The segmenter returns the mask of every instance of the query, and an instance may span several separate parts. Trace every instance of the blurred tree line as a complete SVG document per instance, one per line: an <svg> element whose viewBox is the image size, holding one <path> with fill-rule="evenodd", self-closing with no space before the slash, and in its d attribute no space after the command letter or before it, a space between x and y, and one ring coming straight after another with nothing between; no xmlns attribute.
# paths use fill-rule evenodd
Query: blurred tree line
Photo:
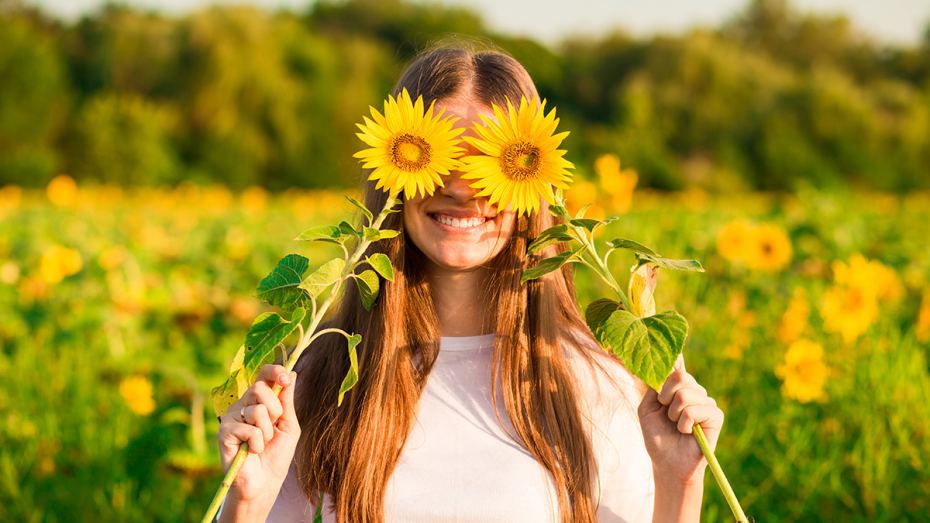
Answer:
<svg viewBox="0 0 930 523"><path fill-rule="evenodd" d="M269 12L246 6L211 7L180 18L113 5L68 25L16 0L0 0L0 184L40 185L64 171L81 180L151 185L193 180L241 187L256 184L272 189L354 185L360 170L352 155L359 147L354 125L372 104L378 107L411 57L449 33L487 37L522 62L571 132L566 145L582 173L598 154L614 152L640 173L640 184L670 190L694 185L713 191L752 189L792 190L802 183L828 188L847 185L896 191L930 187L930 25L923 41L913 48L891 47L866 39L844 17L801 14L785 0L755 0L720 28L637 40L620 31L600 39L576 37L550 49L532 40L491 33L477 13L463 9L393 0L318 1L302 12Z"/></svg>

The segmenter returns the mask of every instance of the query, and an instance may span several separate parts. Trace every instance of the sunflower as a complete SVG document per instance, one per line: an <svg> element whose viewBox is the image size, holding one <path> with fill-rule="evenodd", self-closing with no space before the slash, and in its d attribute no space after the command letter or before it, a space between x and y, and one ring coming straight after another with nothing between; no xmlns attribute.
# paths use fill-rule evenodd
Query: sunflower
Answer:
<svg viewBox="0 0 930 523"><path fill-rule="evenodd" d="M481 114L485 126L474 126L477 137L464 137L466 141L478 149L483 155L463 157L463 178L476 180L471 187L482 189L476 196L489 198L489 204L497 203L499 210L511 205L518 214L538 211L540 196L550 203L554 203L553 185L565 189L572 175L566 170L575 166L563 158L566 151L556 149L569 133L553 134L558 124L554 109L544 116L545 100L541 105L535 97L527 103L526 97L521 99L519 111L508 101L508 113L493 104L494 118Z"/></svg>
<svg viewBox="0 0 930 523"><path fill-rule="evenodd" d="M364 168L373 170L369 176L369 180L377 180L377 188L392 191L404 190L407 197L432 195L436 185L444 186L440 175L448 175L451 169L459 169L460 163L457 159L465 150L457 146L460 140L456 137L464 130L451 128L457 118L442 118L444 108L434 115L434 103L425 110L422 95L414 104L405 88L396 100L391 96L384 102L384 116L371 106L373 121L364 116L365 125L357 124L362 132L356 135L371 148L359 151L353 157L360 158Z"/></svg>
<svg viewBox="0 0 930 523"><path fill-rule="evenodd" d="M770 224L761 224L754 230L746 261L750 268L766 272L774 272L780 270L790 263L792 256L792 244L786 233L777 226Z"/></svg>

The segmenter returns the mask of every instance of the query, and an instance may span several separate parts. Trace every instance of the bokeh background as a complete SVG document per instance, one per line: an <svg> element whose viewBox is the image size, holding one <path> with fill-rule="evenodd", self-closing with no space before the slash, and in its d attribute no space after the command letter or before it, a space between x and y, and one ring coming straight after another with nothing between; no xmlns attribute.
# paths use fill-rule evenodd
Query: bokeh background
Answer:
<svg viewBox="0 0 930 523"><path fill-rule="evenodd" d="M862 15L863 2L834 2L827 12L779 0L717 2L727 12L684 20L676 10L653 14L653 25L601 16L589 27L527 26L553 7L499 12L483 4L355 0L266 6L224 5L183 10L168 1L108 6L0 1L0 442L0 521L198 521L221 479L209 389L220 384L253 318L267 309L251 293L280 258L294 251L322 264L334 251L290 242L305 229L350 217L353 207L340 196L354 193L362 173L352 154L361 147L353 125L385 96L411 56L453 33L488 38L523 62L571 135L564 143L577 170L569 204L596 203L588 215L621 217L600 238L635 238L666 256L700 259L707 274L662 274L656 307L681 311L691 322L687 364L727 413L727 426L716 452L746 511L758 521L930 521L930 224L930 8L920 2L887 2L907 23ZM733 521L725 502L708 475L703 521ZM581 306L606 294L582 268L578 270ZM633 261L617 254L610 259L620 275Z"/></svg>

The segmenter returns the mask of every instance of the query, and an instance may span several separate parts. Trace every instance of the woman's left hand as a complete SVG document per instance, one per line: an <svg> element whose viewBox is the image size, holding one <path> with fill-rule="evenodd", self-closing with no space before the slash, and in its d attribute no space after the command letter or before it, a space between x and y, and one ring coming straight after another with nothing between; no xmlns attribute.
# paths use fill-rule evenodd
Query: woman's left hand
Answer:
<svg viewBox="0 0 930 523"><path fill-rule="evenodd" d="M700 423L707 438L710 448L714 450L724 419L723 412L717 407L714 399L708 397L706 390L685 370L683 357L679 356L672 373L667 379L658 393L649 387L638 409L639 416L647 450L652 460L655 475L668 479L676 479L686 485L702 481L707 462L692 432L693 424Z"/></svg>

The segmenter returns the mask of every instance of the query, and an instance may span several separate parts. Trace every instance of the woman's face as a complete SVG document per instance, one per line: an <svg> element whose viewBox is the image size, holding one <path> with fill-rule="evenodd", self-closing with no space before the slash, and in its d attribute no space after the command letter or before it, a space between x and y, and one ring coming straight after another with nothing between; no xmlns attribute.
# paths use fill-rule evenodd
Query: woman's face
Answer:
<svg viewBox="0 0 930 523"><path fill-rule="evenodd" d="M516 220L514 213L508 211L498 212L496 206L488 206L487 197L475 198L479 190L469 186L472 181L462 179L460 171L452 171L449 176L443 177L444 187L438 187L432 196L408 198L403 206L404 229L409 238L426 256L432 263L434 270L447 271L470 271L480 268L501 252L513 232ZM474 136L473 126L480 123L479 113L494 117L489 108L474 105L444 104L437 103L435 111L445 107L444 116L453 116L459 118L454 127L469 128L461 136ZM463 141L460 145L466 149L465 155L482 154L473 146Z"/></svg>

